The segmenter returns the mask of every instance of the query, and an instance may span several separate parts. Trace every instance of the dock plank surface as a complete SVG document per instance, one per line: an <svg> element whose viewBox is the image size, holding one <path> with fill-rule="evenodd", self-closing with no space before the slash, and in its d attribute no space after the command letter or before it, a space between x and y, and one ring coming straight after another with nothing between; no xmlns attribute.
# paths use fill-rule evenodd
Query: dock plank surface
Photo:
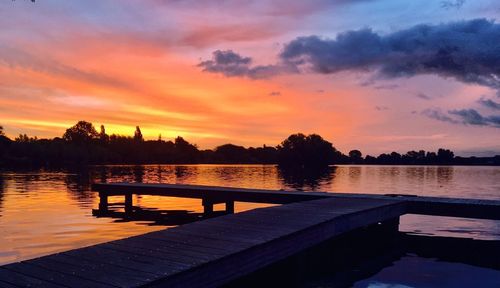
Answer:
<svg viewBox="0 0 500 288"><path fill-rule="evenodd" d="M336 198L329 198L258 209L209 219L159 231L78 249L7 265L1 268L4 273L1 278L3 282L17 286L25 280L36 286L56 287L60 286L81 287L115 287L165 286L172 287L215 287L241 276L245 275L344 232L399 216L405 209L403 202L396 200L348 200Z"/></svg>

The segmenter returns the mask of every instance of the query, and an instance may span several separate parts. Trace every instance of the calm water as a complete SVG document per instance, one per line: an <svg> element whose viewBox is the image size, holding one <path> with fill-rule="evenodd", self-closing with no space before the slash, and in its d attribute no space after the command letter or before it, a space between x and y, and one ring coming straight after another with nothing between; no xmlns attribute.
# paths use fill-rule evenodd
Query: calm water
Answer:
<svg viewBox="0 0 500 288"><path fill-rule="evenodd" d="M342 166L334 167L309 175L297 175L270 165L148 165L144 166L96 166L83 171L43 171L13 172L5 171L0 174L0 264L12 262L152 231L176 224L177 220L191 217L189 221L197 218L202 210L200 200L146 196L134 198L134 205L140 206L144 213L133 219L123 219L120 215L120 208L116 208L115 218L107 217L99 218L92 216L92 208L97 208L99 198L89 190L91 182L113 182L120 181L160 183L180 183L270 189L372 193L394 193L469 198L500 199L500 167L418 166ZM406 216L402 218L401 230L421 234L500 240L500 222L438 217ZM236 210L240 211L263 206L262 204L236 203ZM124 202L119 197L109 201ZM404 258L402 263L414 260Z"/></svg>

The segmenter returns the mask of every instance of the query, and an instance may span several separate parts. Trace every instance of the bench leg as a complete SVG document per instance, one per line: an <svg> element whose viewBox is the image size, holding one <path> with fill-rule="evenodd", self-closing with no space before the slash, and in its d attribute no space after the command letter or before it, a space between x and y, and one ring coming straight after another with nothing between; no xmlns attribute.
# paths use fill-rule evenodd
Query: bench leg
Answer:
<svg viewBox="0 0 500 288"><path fill-rule="evenodd" d="M108 209L108 196L102 193L99 193L100 202L99 203L99 210L103 211L107 211Z"/></svg>
<svg viewBox="0 0 500 288"><path fill-rule="evenodd" d="M227 201L226 203L225 201L226 211L228 213L233 214L234 212L234 201Z"/></svg>
<svg viewBox="0 0 500 288"><path fill-rule="evenodd" d="M209 215L213 214L213 202L212 202L207 199L203 199L202 202L202 204L204 208L204 216L211 216Z"/></svg>
<svg viewBox="0 0 500 288"><path fill-rule="evenodd" d="M127 213L131 213L132 211L133 202L132 198L132 194L130 192L129 194L125 194L125 212Z"/></svg>
<svg viewBox="0 0 500 288"><path fill-rule="evenodd" d="M386 233L395 233L399 232L400 217L396 217L382 222L380 223L382 230Z"/></svg>

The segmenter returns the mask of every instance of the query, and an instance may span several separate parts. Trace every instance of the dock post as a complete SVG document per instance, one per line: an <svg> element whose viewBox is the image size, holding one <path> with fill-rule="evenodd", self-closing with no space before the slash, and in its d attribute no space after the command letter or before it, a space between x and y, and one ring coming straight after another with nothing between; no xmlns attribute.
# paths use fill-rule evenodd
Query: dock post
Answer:
<svg viewBox="0 0 500 288"><path fill-rule="evenodd" d="M103 211L107 211L108 209L108 196L102 192L100 192L99 195L100 200L99 205L99 210Z"/></svg>
<svg viewBox="0 0 500 288"><path fill-rule="evenodd" d="M133 202L132 199L132 195L131 193L127 193L126 195L125 193L125 212L127 213L131 213L132 211L132 206Z"/></svg>
<svg viewBox="0 0 500 288"><path fill-rule="evenodd" d="M234 201L226 201L225 204L226 208L226 212L229 214L234 214Z"/></svg>
<svg viewBox="0 0 500 288"><path fill-rule="evenodd" d="M203 198L202 203L202 204L204 208L204 216L211 216L209 215L213 214L213 202L207 199L208 198Z"/></svg>
<svg viewBox="0 0 500 288"><path fill-rule="evenodd" d="M389 219L385 221L381 222L382 228L384 232L392 233L396 233L399 231L400 217L394 217L396 218Z"/></svg>

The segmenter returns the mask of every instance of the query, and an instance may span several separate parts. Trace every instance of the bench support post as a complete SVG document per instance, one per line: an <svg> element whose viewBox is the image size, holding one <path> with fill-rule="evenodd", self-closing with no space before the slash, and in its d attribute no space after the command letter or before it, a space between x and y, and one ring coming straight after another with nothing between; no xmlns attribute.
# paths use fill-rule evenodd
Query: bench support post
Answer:
<svg viewBox="0 0 500 288"><path fill-rule="evenodd" d="M99 210L103 211L107 211L108 209L108 196L105 194L101 192L99 194L100 203L99 201Z"/></svg>
<svg viewBox="0 0 500 288"><path fill-rule="evenodd" d="M214 203L211 201L205 198L202 200L202 204L204 208L204 216L211 216L209 215L213 214L213 207Z"/></svg>
<svg viewBox="0 0 500 288"><path fill-rule="evenodd" d="M225 204L226 208L226 212L230 214L233 214L234 212L234 201L226 201Z"/></svg>
<svg viewBox="0 0 500 288"><path fill-rule="evenodd" d="M131 193L127 193L126 195L125 193L125 212L127 213L131 213L132 211L133 200L132 199L132 195Z"/></svg>
<svg viewBox="0 0 500 288"><path fill-rule="evenodd" d="M400 217L396 217L396 218L389 219L380 223L380 225L382 225L384 233L396 233L399 231Z"/></svg>

